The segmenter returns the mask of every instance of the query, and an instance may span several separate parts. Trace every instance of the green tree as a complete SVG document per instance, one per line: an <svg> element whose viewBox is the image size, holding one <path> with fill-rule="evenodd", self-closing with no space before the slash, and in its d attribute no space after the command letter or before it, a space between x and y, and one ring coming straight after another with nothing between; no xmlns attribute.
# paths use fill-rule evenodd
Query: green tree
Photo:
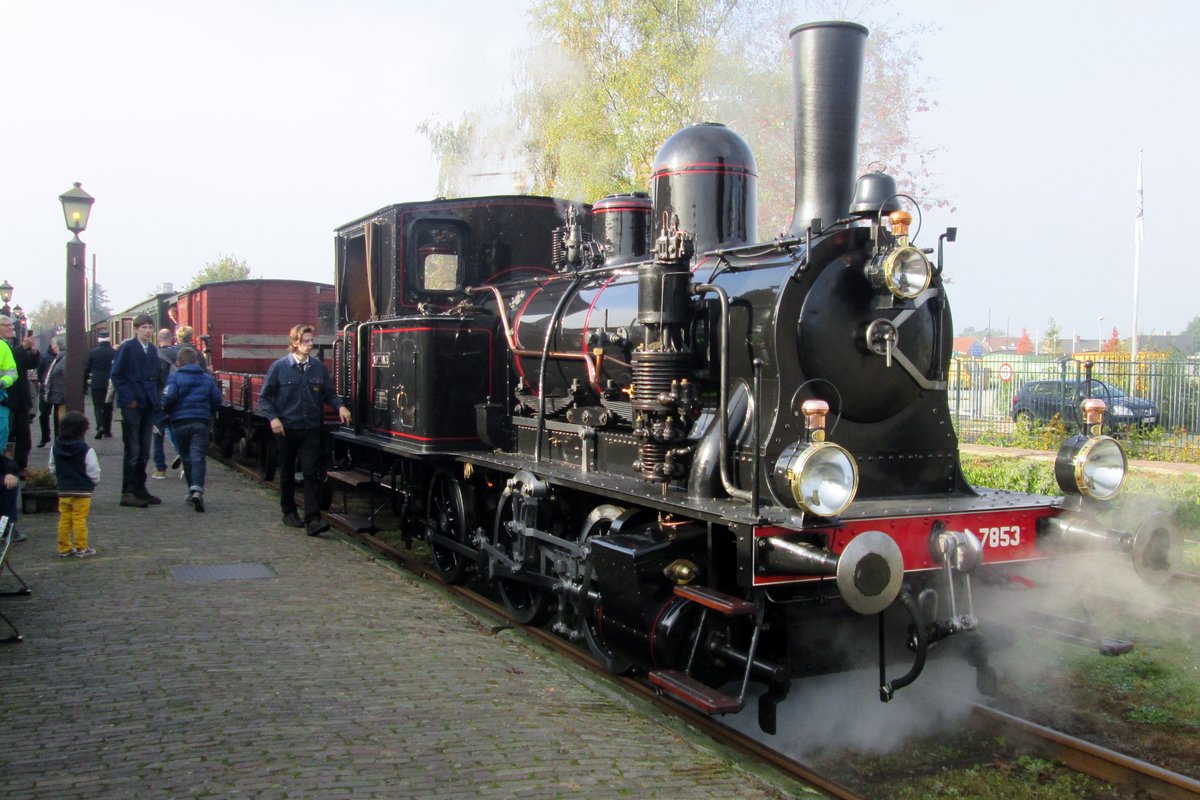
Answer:
<svg viewBox="0 0 1200 800"><path fill-rule="evenodd" d="M1055 319L1052 317L1047 320L1047 324L1044 337L1041 344L1041 352L1044 354L1057 354L1059 351L1059 341L1061 334L1061 329Z"/></svg>
<svg viewBox="0 0 1200 800"><path fill-rule="evenodd" d="M204 284L248 279L252 276L250 269L245 261L234 256L220 254L217 260L208 262L196 273L185 287L185 291L193 289Z"/></svg>
<svg viewBox="0 0 1200 800"><path fill-rule="evenodd" d="M477 124L478 112L467 111L457 123L441 120L426 119L417 126L417 131L428 139L433 149L439 156L438 195L445 197L459 196L462 192L464 170L468 169L472 151L472 144Z"/></svg>
<svg viewBox="0 0 1200 800"><path fill-rule="evenodd" d="M93 322L104 319L112 314L110 302L105 289L98 282L92 285L91 298L91 309L90 318Z"/></svg>
<svg viewBox="0 0 1200 800"><path fill-rule="evenodd" d="M1192 352L1200 352L1200 316L1195 316L1182 332L1182 335L1192 337Z"/></svg>
<svg viewBox="0 0 1200 800"><path fill-rule="evenodd" d="M540 41L521 57L513 98L504 108L470 112L457 123L426 121L420 126L441 162L439 193L454 194L464 185L446 179L469 165L518 168L530 175L533 191L591 201L611 192L646 190L654 157L664 141L679 128L694 122L720 119L742 135L754 150L759 168L759 205L764 236L787 226L792 211L794 168L789 30L799 13L789 0L540 0L530 12ZM860 167L881 162L906 191L929 205L949 205L932 182L931 164L939 148L921 148L913 140L909 126L912 115L932 108L926 80L920 77L918 36L926 30L894 20L873 24L870 2L857 12L810 0L808 18L857 18L869 26L860 133ZM511 120L517 126L495 126L494 120Z"/></svg>
<svg viewBox="0 0 1200 800"><path fill-rule="evenodd" d="M677 0L671 3L647 0L543 0L529 12L542 39L520 64L512 111L522 137L520 159L531 173L534 192L591 200L612 192L645 190L656 151L672 132L701 118L704 78L713 65L719 39L737 5L736 0Z"/></svg>
<svg viewBox="0 0 1200 800"><path fill-rule="evenodd" d="M28 329L35 333L47 332L65 325L66 319L66 313L65 302L59 301L42 300L28 315L29 319Z"/></svg>

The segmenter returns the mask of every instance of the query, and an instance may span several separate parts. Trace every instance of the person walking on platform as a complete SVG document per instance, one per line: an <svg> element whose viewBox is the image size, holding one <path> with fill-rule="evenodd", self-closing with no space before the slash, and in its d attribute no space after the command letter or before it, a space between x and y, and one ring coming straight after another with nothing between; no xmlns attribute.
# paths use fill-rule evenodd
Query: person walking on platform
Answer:
<svg viewBox="0 0 1200 800"><path fill-rule="evenodd" d="M121 505L141 508L161 503L161 499L149 494L146 488L146 467L149 460L155 414L161 402L157 351L152 342L154 335L154 321L149 315L141 314L133 320L137 335L123 342L116 352L110 377L115 390L116 405L120 408L124 451Z"/></svg>
<svg viewBox="0 0 1200 800"><path fill-rule="evenodd" d="M100 480L101 472L95 451L84 440L90 423L81 412L71 411L64 415L60 423L60 432L51 449L48 468L56 477L59 500L58 553L62 556L90 557L96 554L96 550L89 546L87 521L93 490Z"/></svg>
<svg viewBox="0 0 1200 800"><path fill-rule="evenodd" d="M54 338L54 343L57 354L46 375L41 387L41 397L49 411L53 416L55 433L57 437L61 419L66 412L66 393L67 389L66 362L67 343L62 336Z"/></svg>
<svg viewBox="0 0 1200 800"><path fill-rule="evenodd" d="M7 394L16 382L18 374L16 362L9 342L13 338L14 327L12 319L6 316L0 316L0 407L0 439L0 450L5 450L9 439L10 425L10 411L11 401Z"/></svg>
<svg viewBox="0 0 1200 800"><path fill-rule="evenodd" d="M314 346L314 326L299 323L289 333L290 353L272 364L267 373L260 396L259 408L270 421L270 427L276 438L279 456L281 510L284 523L293 527L304 527L311 537L329 530L329 524L320 518L320 473L321 443L325 403L336 409L343 424L351 424L351 412L335 393L331 375L321 361L310 356ZM304 480L304 521L297 516L295 494L295 470L298 456Z"/></svg>
<svg viewBox="0 0 1200 800"><path fill-rule="evenodd" d="M179 347L177 359L178 369L168 379L163 398L163 410L169 417L176 444L183 459L183 467L188 486L188 502L192 504L196 512L204 512L204 490L206 471L206 455L213 416L221 406L221 393L215 381L199 364L197 351L190 347Z"/></svg>
<svg viewBox="0 0 1200 800"><path fill-rule="evenodd" d="M152 456L155 467L152 477L156 479L165 479L167 467L165 443L169 441L177 453L171 464L172 471L180 467L182 454L173 435L170 421L165 413L160 409L155 416L154 431L152 437ZM170 376L175 373L176 365L177 347L172 344L174 335L170 329L164 328L157 332L158 378L158 393L160 398Z"/></svg>
<svg viewBox="0 0 1200 800"><path fill-rule="evenodd" d="M21 477L27 476L29 454L32 448L31 426L31 413L35 407L29 377L31 371L35 371L40 357L33 336L27 334L19 344L13 346L13 352L18 372L17 380L9 391L10 422L11 428L10 437L14 444L14 458L20 469Z"/></svg>
<svg viewBox="0 0 1200 800"><path fill-rule="evenodd" d="M192 327L185 325L181 325L176 329L175 334L178 348L189 347L196 351L197 359L197 363L203 370L208 371L209 367L208 361L205 355L200 349L195 341L195 333Z"/></svg>
<svg viewBox="0 0 1200 800"><path fill-rule="evenodd" d="M96 431L94 436L98 440L106 436L112 438L111 428L113 412L113 404L107 400L110 374L115 353L108 331L101 330L98 335L98 343L89 352L84 374L85 385L90 377Z"/></svg>
<svg viewBox="0 0 1200 800"><path fill-rule="evenodd" d="M51 442L51 428L52 406L44 400L43 390L50 370L58 354L53 338L47 347L47 351L40 356L37 367L38 407L40 438L38 448L46 447ZM58 432L58 422L55 418L53 429L54 437Z"/></svg>

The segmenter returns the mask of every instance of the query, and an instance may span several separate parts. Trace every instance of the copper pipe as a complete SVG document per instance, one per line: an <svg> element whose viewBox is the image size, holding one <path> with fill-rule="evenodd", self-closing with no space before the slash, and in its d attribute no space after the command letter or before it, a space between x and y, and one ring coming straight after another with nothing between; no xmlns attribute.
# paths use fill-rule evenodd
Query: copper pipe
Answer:
<svg viewBox="0 0 1200 800"><path fill-rule="evenodd" d="M497 310L501 321L506 343L511 353L519 357L542 358L542 350L533 350L522 348L516 340L515 333L508 318L503 298L498 288L494 286L484 286L482 287L470 287L466 290L468 294L476 294L491 291L496 301ZM548 358L555 360L580 360L584 362L587 368L589 382L594 386L598 385L597 366L590 355L584 352L570 352L552 351L547 354Z"/></svg>

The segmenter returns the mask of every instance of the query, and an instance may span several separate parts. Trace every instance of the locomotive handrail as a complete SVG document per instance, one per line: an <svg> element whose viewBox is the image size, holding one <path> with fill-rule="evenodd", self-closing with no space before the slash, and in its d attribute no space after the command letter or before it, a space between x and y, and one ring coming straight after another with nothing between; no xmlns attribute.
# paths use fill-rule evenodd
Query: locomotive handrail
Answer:
<svg viewBox="0 0 1200 800"><path fill-rule="evenodd" d="M729 496L749 502L752 498L752 492L736 488L730 475L728 445L728 420L727 416L728 402L729 322L729 304L728 295L722 287L712 284L695 284L692 288L695 293L700 294L711 292L717 295L721 308L721 326L719 344L720 351L718 416L719 432L719 471L723 487ZM758 402L756 397L753 402Z"/></svg>
<svg viewBox="0 0 1200 800"><path fill-rule="evenodd" d="M568 299L583 280L583 276L577 274L568 289L562 292L548 321L542 350L540 354L538 394L538 427L535 440L534 455L534 464L541 463L542 441L545 426L545 409L546 401L544 387L545 374L550 352L550 344L554 333L554 329L566 306ZM587 358L586 353L582 353L589 367L590 374L591 361ZM594 375L589 374L589 379L593 381Z"/></svg>

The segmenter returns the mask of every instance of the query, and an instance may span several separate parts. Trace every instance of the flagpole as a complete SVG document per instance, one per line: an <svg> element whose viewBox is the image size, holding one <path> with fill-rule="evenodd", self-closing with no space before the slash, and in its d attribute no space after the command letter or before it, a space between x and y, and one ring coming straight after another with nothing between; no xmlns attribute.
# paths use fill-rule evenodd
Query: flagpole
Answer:
<svg viewBox="0 0 1200 800"><path fill-rule="evenodd" d="M1143 236L1143 212L1142 150L1139 150L1135 205L1134 256L1133 318L1131 346L1131 362L1136 365L1139 351L1138 344L1138 305L1141 243Z"/></svg>

